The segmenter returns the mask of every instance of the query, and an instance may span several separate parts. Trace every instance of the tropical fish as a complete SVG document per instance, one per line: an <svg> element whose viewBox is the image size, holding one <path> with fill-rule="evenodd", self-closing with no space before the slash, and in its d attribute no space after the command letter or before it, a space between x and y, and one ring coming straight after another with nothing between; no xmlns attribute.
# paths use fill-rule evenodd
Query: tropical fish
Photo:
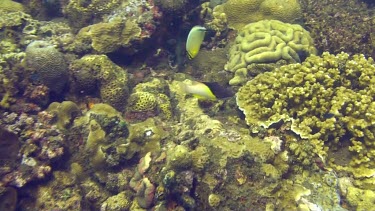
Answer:
<svg viewBox="0 0 375 211"><path fill-rule="evenodd" d="M186 48L187 54L189 59L193 59L198 53L200 49L200 47L204 39L205 33L208 30L204 27L200 26L194 26L190 31L187 38L186 44Z"/></svg>
<svg viewBox="0 0 375 211"><path fill-rule="evenodd" d="M200 82L194 81L190 84L186 84L188 83L181 82L181 87L184 92L188 94L192 94L195 97L199 99L209 100L213 100L227 98L234 96L234 92L231 90L223 86L216 82Z"/></svg>

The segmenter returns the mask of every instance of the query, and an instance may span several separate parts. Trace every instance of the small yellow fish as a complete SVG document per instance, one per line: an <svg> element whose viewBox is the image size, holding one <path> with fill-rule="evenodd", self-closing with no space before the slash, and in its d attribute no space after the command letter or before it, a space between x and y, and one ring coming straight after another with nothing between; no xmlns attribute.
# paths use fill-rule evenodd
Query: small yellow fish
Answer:
<svg viewBox="0 0 375 211"><path fill-rule="evenodd" d="M186 48L187 54L189 59L193 59L198 53L200 49L200 47L204 39L205 33L208 30L204 27L200 26L194 26L190 31L187 38L186 44Z"/></svg>
<svg viewBox="0 0 375 211"><path fill-rule="evenodd" d="M231 90L226 88L215 82L202 82L192 81L190 84L183 82L180 83L182 89L185 93L190 94L199 99L206 100L215 100L219 98L226 98L234 96L234 94Z"/></svg>

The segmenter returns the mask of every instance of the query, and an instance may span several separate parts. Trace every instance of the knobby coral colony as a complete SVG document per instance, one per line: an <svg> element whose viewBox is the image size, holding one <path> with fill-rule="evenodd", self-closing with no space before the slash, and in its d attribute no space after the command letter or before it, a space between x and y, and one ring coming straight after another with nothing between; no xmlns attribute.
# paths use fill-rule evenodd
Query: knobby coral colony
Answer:
<svg viewBox="0 0 375 211"><path fill-rule="evenodd" d="M316 146L311 152L327 159L328 154L334 150L346 150L350 159L349 166L340 165L340 158L331 157L329 161L337 169L346 169L356 175L366 174L373 171L373 164L372 143L375 138L373 129L375 106L373 99L374 94L375 70L373 58L366 59L363 55L356 55L351 58L345 52L335 56L328 53L323 53L322 57L312 56L301 64L291 64L258 76L242 87L238 93L237 100L239 107L245 114L247 123L255 133L261 127L267 128L280 121L292 121L291 129L302 138L307 140ZM347 149L339 149L345 146ZM361 169L359 174L358 169Z"/></svg>
<svg viewBox="0 0 375 211"><path fill-rule="evenodd" d="M371 16L373 9L355 1L271 0L233 0L204 2L200 7L198 1L174 0L158 0L24 1L0 0L0 210L188 210L364 210L373 210L375 198L374 142L375 138L375 63L372 56L374 20ZM172 56L171 48L176 48L182 71L176 72L168 67L168 57ZM181 53L185 50L189 51L191 61ZM192 75L198 75L203 80L193 79ZM237 107L245 114L239 116ZM303 17L305 25L298 25Z"/></svg>

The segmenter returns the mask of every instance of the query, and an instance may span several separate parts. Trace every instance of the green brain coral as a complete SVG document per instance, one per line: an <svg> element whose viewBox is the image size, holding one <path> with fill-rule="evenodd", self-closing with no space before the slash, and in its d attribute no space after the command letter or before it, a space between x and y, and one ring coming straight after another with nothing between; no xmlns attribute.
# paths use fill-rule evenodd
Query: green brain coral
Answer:
<svg viewBox="0 0 375 211"><path fill-rule="evenodd" d="M225 69L232 72L235 72L235 77L230 82L231 85L237 85L245 82L247 73L251 68L251 64L258 63L275 63L281 60L285 60L289 63L293 63L300 62L299 54L306 55L316 54L316 50L313 45L313 41L309 33L299 25L295 24L289 24L274 20L266 20L246 25L239 33L236 38L235 43L231 48L229 53L230 57L228 62L225 66Z"/></svg>
<svg viewBox="0 0 375 211"><path fill-rule="evenodd" d="M237 94L237 103L239 107L245 114L247 123L255 133L262 127L267 128L274 123L281 121L292 121L291 129L302 138L308 140L314 147L311 151L321 157L326 157L330 150L343 150L348 152L351 167L359 167L366 173L368 168L375 167L372 161L375 157L374 149L375 129L373 125L375 121L375 103L373 99L375 92L375 64L372 58L367 59L362 55L356 55L350 58L348 54L342 53L335 56L328 53L323 53L322 57L312 56L301 64L290 64L270 72L259 75L242 87ZM354 171L347 168L343 170Z"/></svg>
<svg viewBox="0 0 375 211"><path fill-rule="evenodd" d="M225 14L229 27L234 29L239 30L247 24L258 21L263 20L278 20L290 23L294 23L301 18L302 14L300 5L298 0L228 0L227 2L221 5L216 6L213 11L216 15L214 16L222 16Z"/></svg>

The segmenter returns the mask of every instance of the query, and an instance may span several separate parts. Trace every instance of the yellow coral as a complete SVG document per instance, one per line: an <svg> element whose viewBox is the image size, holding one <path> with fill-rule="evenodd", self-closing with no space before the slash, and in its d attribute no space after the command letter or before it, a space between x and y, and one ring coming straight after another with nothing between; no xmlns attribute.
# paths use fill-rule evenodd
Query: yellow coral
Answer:
<svg viewBox="0 0 375 211"><path fill-rule="evenodd" d="M169 97L167 95L159 93L158 96L157 101L158 99L158 107L160 111L161 114L167 119L171 119L172 117L172 109Z"/></svg>
<svg viewBox="0 0 375 211"><path fill-rule="evenodd" d="M70 101L63 101L62 103L56 102L51 103L47 109L48 112L53 113L56 115L56 124L57 126L60 130L67 129L73 121L75 117L77 117L81 112L79 108L74 102Z"/></svg>
<svg viewBox="0 0 375 211"><path fill-rule="evenodd" d="M290 143L289 147L300 160L305 164L305 159L316 155L324 159L331 150L341 150L353 152L344 164L350 164L350 168L343 168L333 165L337 169L353 172L360 168L368 172L375 167L372 161L375 157L375 150L373 142L375 134L373 129L374 117L370 111L375 105L372 101L375 91L369 81L375 81L375 67L373 59L367 59L362 55L356 55L350 58L344 53L335 56L328 53L323 53L322 57L311 56L303 64L293 64L284 66L274 71L259 75L240 89L237 95L237 105L244 111L248 125L256 132L262 127L266 128L280 120L291 121L291 130L307 141L308 144L302 142L298 143ZM342 145L337 143L350 140L350 145Z"/></svg>
<svg viewBox="0 0 375 211"><path fill-rule="evenodd" d="M0 3L0 10L7 12L20 12L24 11L24 8L22 4L11 0L1 0Z"/></svg>
<svg viewBox="0 0 375 211"><path fill-rule="evenodd" d="M266 19L279 20L284 22L293 23L300 19L302 14L300 6L298 0L228 0L227 2L221 5L216 6L213 11L215 13L220 14L224 13L228 21L228 26L234 29L239 30L244 26L250 23L255 22Z"/></svg>
<svg viewBox="0 0 375 211"><path fill-rule="evenodd" d="M128 20L125 22L120 18L115 18L108 22L104 22L95 24L82 28L79 32L77 36L77 42L80 43L90 42L93 49L100 53L107 53L112 52L116 50L121 47L126 47L130 45L130 42L138 38L141 34L141 30L137 23L133 20Z"/></svg>
<svg viewBox="0 0 375 211"><path fill-rule="evenodd" d="M230 56L228 63L225 65L225 69L232 72L236 72L235 78L228 82L232 85L238 85L238 83L243 83L246 79L247 71L252 63L276 63L277 61L284 60L290 63L300 62L299 54L311 55L317 53L309 33L299 25L295 24L289 24L274 20L265 20L246 25L239 33L235 41L229 52Z"/></svg>
<svg viewBox="0 0 375 211"><path fill-rule="evenodd" d="M127 85L128 77L126 71L112 62L107 56L103 55L86 55L80 59L72 62L70 69L74 76L75 81L74 85L80 89L76 91L92 92L96 87L99 83L100 95L104 102L108 103L112 106L119 110L123 109L126 103L129 93Z"/></svg>
<svg viewBox="0 0 375 211"><path fill-rule="evenodd" d="M128 108L130 111L137 112L153 111L156 108L157 104L157 100L154 94L147 92L136 92L132 94L131 94L129 98Z"/></svg>

